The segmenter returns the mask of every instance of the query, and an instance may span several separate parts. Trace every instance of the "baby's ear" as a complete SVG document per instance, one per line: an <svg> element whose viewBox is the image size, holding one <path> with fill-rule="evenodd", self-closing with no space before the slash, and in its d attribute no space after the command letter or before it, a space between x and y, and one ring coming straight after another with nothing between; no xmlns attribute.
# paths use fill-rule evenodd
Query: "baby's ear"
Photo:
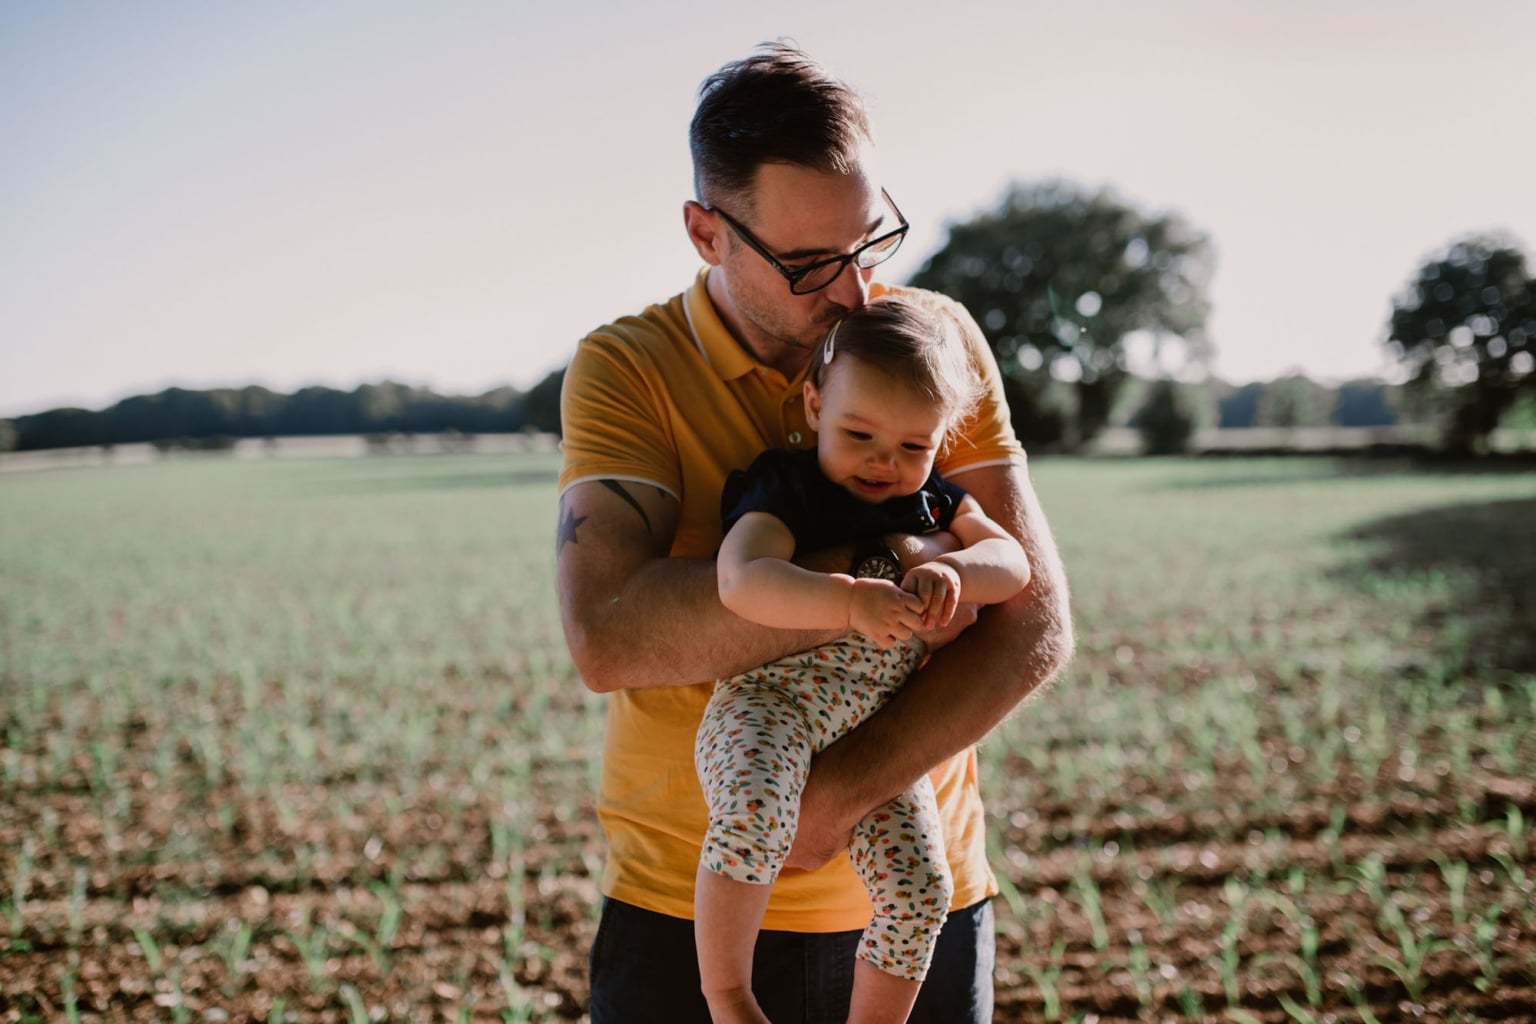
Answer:
<svg viewBox="0 0 1536 1024"><path fill-rule="evenodd" d="M819 431L819 422L821 406L820 394L812 380L806 380L803 386L803 395L804 409L808 426L815 431Z"/></svg>

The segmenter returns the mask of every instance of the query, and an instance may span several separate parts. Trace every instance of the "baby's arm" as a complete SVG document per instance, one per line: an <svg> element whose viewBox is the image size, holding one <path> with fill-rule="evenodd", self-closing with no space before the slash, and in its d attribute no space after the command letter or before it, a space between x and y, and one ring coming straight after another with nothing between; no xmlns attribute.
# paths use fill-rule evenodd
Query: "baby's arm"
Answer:
<svg viewBox="0 0 1536 1024"><path fill-rule="evenodd" d="M908 571L902 582L902 588L923 600L923 628L933 628L947 624L960 601L976 604L995 604L1011 598L1028 584L1030 576L1028 561L1019 542L985 514L976 500L968 495L963 500L949 529L964 546L959 550L941 555Z"/></svg>
<svg viewBox="0 0 1536 1024"><path fill-rule="evenodd" d="M909 638L923 623L920 599L887 580L859 579L840 573L823 573L801 568L790 561L795 552L795 540L783 521L762 511L743 514L724 538L717 561L718 584L722 603L743 618L777 628L808 629L855 629L884 646Z"/></svg>

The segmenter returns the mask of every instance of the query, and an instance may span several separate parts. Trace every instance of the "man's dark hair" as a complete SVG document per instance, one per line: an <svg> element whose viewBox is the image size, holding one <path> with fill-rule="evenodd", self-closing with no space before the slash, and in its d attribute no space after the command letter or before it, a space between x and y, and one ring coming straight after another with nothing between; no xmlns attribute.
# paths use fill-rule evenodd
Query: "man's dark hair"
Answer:
<svg viewBox="0 0 1536 1024"><path fill-rule="evenodd" d="M828 172L849 173L854 167L860 146L872 136L862 98L797 47L781 41L761 44L751 56L724 66L704 81L689 134L697 199L708 204L727 199L750 209L751 188L758 168L767 163L789 163Z"/></svg>

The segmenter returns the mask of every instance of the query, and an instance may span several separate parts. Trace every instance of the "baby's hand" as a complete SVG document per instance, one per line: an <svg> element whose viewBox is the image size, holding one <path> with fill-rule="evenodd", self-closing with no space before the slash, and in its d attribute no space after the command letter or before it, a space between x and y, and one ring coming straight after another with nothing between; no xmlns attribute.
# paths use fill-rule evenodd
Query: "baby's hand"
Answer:
<svg viewBox="0 0 1536 1024"><path fill-rule="evenodd" d="M958 606L961 586L960 576L953 566L942 560L935 560L916 566L907 573L902 582L902 589L920 599L922 611L921 629L936 629L947 625L953 617Z"/></svg>
<svg viewBox="0 0 1536 1024"><path fill-rule="evenodd" d="M851 628L863 634L882 648L887 648L910 638L923 622L921 605L918 599L891 582L877 579L856 579L850 596L849 623Z"/></svg>

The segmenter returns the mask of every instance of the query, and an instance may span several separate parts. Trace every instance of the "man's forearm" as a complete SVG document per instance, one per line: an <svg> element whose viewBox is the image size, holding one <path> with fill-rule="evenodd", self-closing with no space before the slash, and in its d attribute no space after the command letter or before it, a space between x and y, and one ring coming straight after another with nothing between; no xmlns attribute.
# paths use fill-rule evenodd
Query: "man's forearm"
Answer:
<svg viewBox="0 0 1536 1024"><path fill-rule="evenodd" d="M672 557L653 560L631 576L588 626L592 658L582 672L590 688L601 692L703 682L736 674L836 638L839 632L779 629L757 625L730 612L719 600L715 561Z"/></svg>

